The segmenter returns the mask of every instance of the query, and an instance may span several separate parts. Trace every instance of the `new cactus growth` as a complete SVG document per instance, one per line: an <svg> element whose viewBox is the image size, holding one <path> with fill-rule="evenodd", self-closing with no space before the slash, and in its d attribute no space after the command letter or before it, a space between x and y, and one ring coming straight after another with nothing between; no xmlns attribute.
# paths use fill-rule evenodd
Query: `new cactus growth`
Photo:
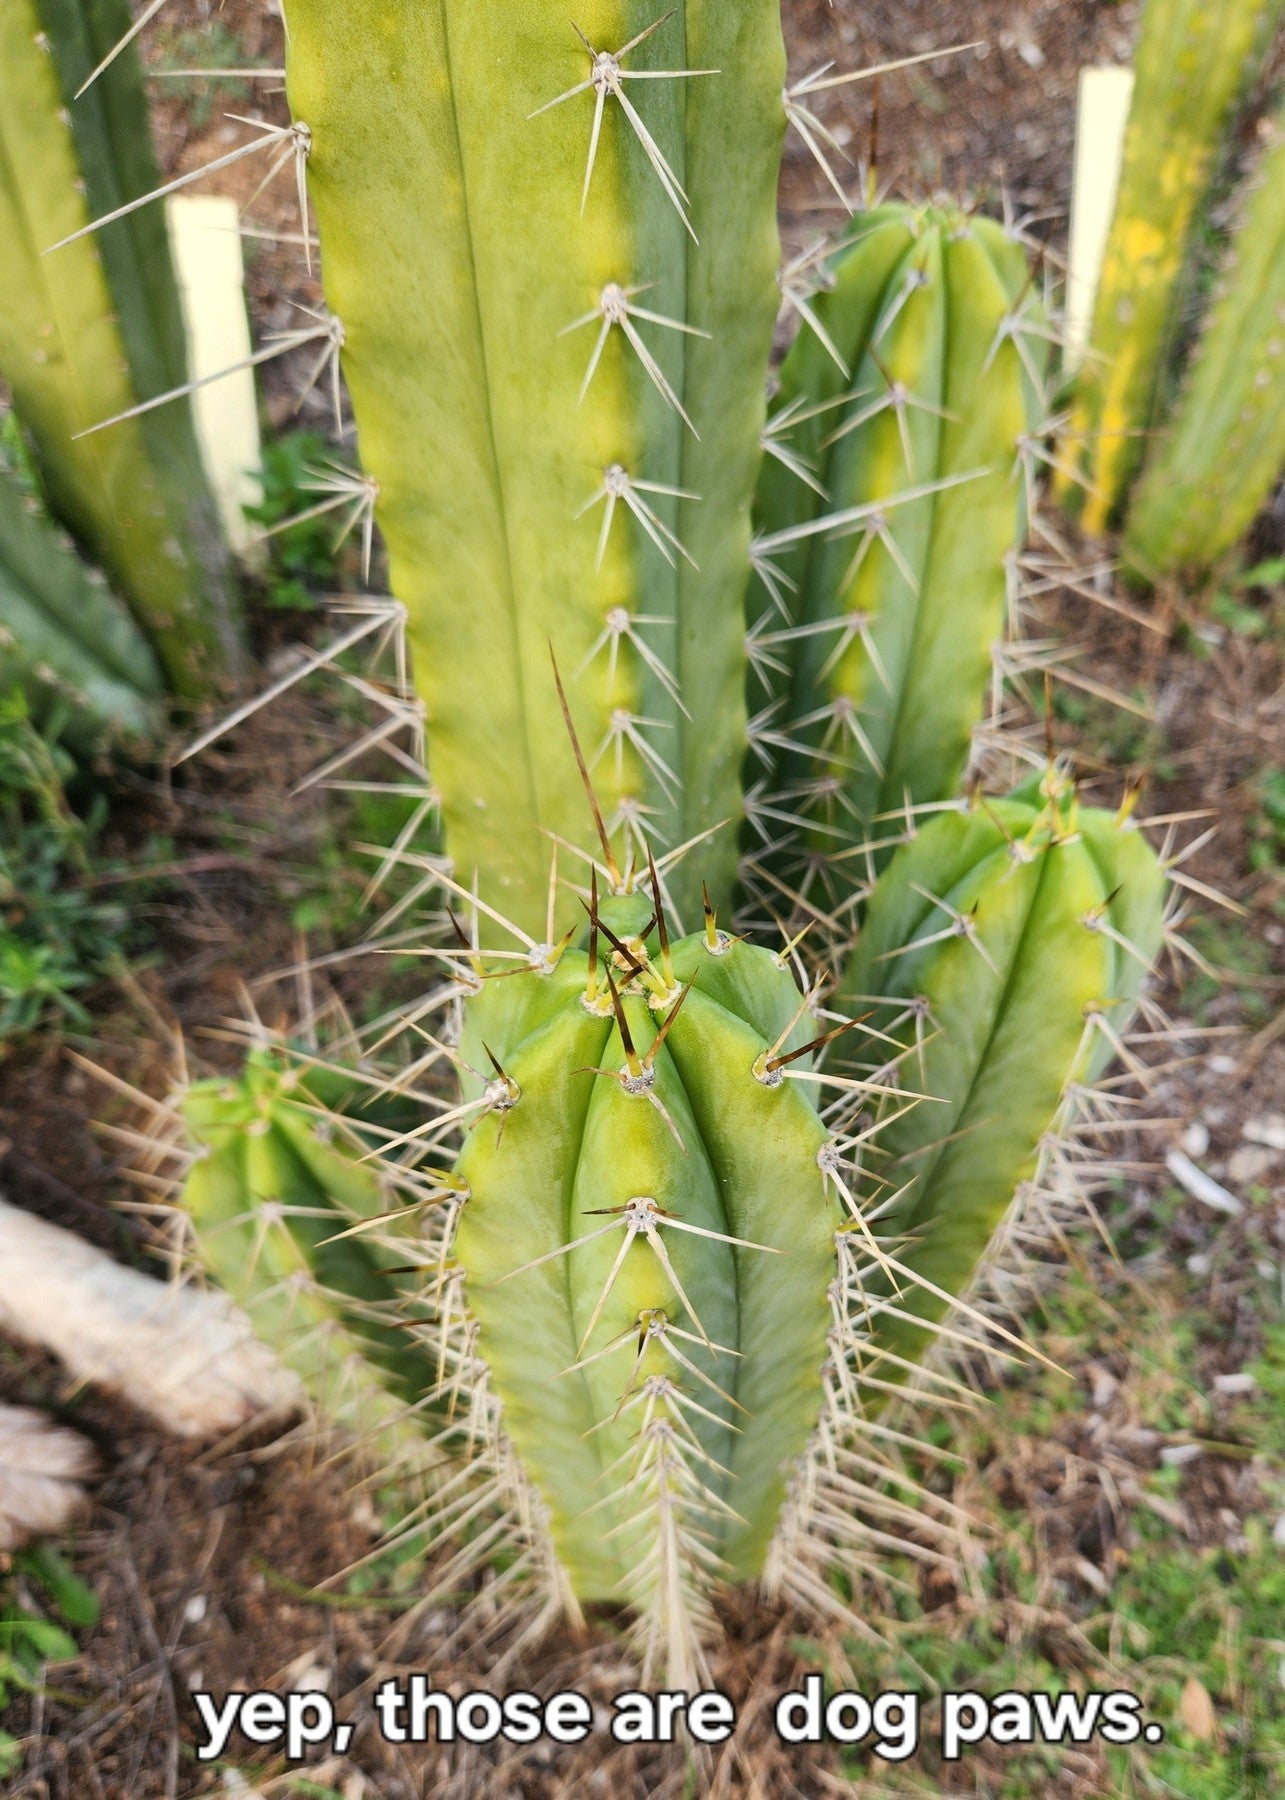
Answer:
<svg viewBox="0 0 1285 1800"><path fill-rule="evenodd" d="M1145 0L1136 59L1136 84L1128 122L1119 191L1095 305L1091 334L1092 360L1079 375L1063 452L1080 479L1061 477L1061 498L1082 508L1084 528L1100 535L1111 522L1144 455L1146 435L1153 427L1164 364L1176 334L1175 295L1188 251L1191 227L1208 189L1222 140L1257 53L1283 14L1282 0L1232 0L1213 8L1203 0Z"/></svg>
<svg viewBox="0 0 1285 1800"><path fill-rule="evenodd" d="M438 1370L415 1343L413 1292L396 1326L387 1319L390 1297L410 1286L370 1227L389 1210L389 1194L377 1175L358 1159L370 1144L357 1125L340 1117L334 1083L316 1075L308 1082L276 1052L252 1051L240 1079L199 1081L188 1090L182 1102L183 1126L196 1147L183 1194L204 1262L250 1318L262 1338L277 1345L326 1415L376 1443L382 1455L405 1463L423 1443L423 1410L438 1386Z"/></svg>
<svg viewBox="0 0 1285 1800"><path fill-rule="evenodd" d="M227 555L185 402L98 431L91 429L187 381L183 327L161 209L148 207L48 255L51 246L157 185L140 70L135 54L123 53L81 97L76 92L131 22L127 0L8 0L0 13L0 349L0 371L33 444L51 508L123 594L162 665L173 693L189 698L208 694L235 660L237 639Z"/></svg>
<svg viewBox="0 0 1285 1800"><path fill-rule="evenodd" d="M147 741L159 731L165 684L151 648L100 573L85 566L64 534L43 514L38 502L0 461L0 691L15 682L25 691L39 718L56 706L62 723L61 735L76 749L91 750L110 738Z"/></svg>
<svg viewBox="0 0 1285 1800"><path fill-rule="evenodd" d="M905 1243L899 1255L922 1283L879 1322L868 1372L894 1381L923 1354L932 1330L991 1249L1015 1193L1044 1173L1081 1097L1102 1074L1128 1030L1145 975L1160 950L1167 888L1165 870L1128 815L1080 807L1070 784L1052 770L1031 798L981 799L931 818L895 856L872 893L859 941L843 976L839 1005L861 1009L879 1036L863 1049L868 1074L889 1061L889 1036L901 1047L904 1079L933 1097L933 1103L898 1112L878 1134L875 1167L893 1195L880 1229Z"/></svg>
<svg viewBox="0 0 1285 1800"><path fill-rule="evenodd" d="M1285 466L1285 110L1281 108L1271 123L1269 142L1225 260L1220 287L1192 359L1184 390L1134 494L1126 526L1125 556L1134 568L1152 577L1186 567L1208 570L1243 537Z"/></svg>
<svg viewBox="0 0 1285 1800"><path fill-rule="evenodd" d="M552 1538L578 1598L627 1600L676 1631L674 1588L702 1590L711 1574L734 1580L759 1576L780 1510L789 1466L802 1451L820 1410L837 1212L819 1158L830 1138L799 1076L813 1033L792 976L771 953L708 929L674 944L631 932L610 900L595 919L588 952L568 949L548 967L489 982L467 1006L461 1058L483 1073L465 1080L466 1103L485 1109L455 1169L467 1192L454 1247L509 1435L548 1509Z"/></svg>
<svg viewBox="0 0 1285 1800"><path fill-rule="evenodd" d="M865 880L867 866L846 847L879 834L875 822L900 809L944 800L956 791L988 704L1015 556L1025 538L1030 451L1043 415L1044 322L1023 247L996 222L947 207L884 206L858 219L812 306L817 330L801 332L785 362L773 408L786 454L764 459L755 512L760 573L751 592L752 645L768 696L751 739L769 769L763 783L771 855L779 864L781 816L796 813L794 867L815 859L840 902Z"/></svg>

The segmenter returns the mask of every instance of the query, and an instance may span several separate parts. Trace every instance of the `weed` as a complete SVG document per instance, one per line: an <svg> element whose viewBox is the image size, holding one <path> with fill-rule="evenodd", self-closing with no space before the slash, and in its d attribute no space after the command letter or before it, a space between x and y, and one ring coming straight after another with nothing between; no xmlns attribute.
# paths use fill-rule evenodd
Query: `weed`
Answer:
<svg viewBox="0 0 1285 1800"><path fill-rule="evenodd" d="M318 590L332 591L345 586L350 562L355 567L360 555L356 549L344 556L336 540L343 528L333 515L324 513L289 524L285 522L316 507L318 499L316 475L334 461L334 449L319 433L300 429L283 435L263 447L262 501L246 509L246 517L264 532L268 558L264 581L264 604L274 612L315 612Z"/></svg>
<svg viewBox="0 0 1285 1800"><path fill-rule="evenodd" d="M65 790L73 770L72 760L57 744L56 726L43 732L32 724L24 697L17 690L0 696L0 1058L7 1042L39 1028L51 1015L71 1024L84 1024L89 1017L76 995L119 962L130 922L121 904L96 898L89 883L92 849L105 817L105 800L97 794L82 819L70 807Z"/></svg>
<svg viewBox="0 0 1285 1800"><path fill-rule="evenodd" d="M8 1573L0 1577L0 1717L15 1694L40 1690L46 1665L71 1661L77 1654L77 1646L69 1628L87 1628L98 1622L99 1606L93 1594L57 1550L45 1545L14 1557ZM0 1725L0 1778L11 1776L22 1766L21 1743Z"/></svg>

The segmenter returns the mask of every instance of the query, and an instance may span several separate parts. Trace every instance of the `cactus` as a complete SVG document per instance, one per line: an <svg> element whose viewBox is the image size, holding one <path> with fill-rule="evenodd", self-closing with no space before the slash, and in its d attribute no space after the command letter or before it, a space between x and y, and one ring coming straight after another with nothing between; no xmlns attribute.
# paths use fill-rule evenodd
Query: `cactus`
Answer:
<svg viewBox="0 0 1285 1800"><path fill-rule="evenodd" d="M952 1297L966 1290L1022 1184L1032 1181L1077 1097L1102 1075L1128 1027L1146 973L1160 949L1167 884L1164 869L1128 816L1079 806L1072 787L1052 771L1037 795L971 802L964 810L936 815L897 853L873 892L858 943L843 976L839 1005L864 1009L877 1036L853 1054L868 1059L863 1074L887 1065L893 1038L906 1085L932 1095L932 1103L899 1112L878 1135L878 1170L895 1196L881 1224L920 1284L879 1322L868 1372L895 1379L921 1356Z"/></svg>
<svg viewBox="0 0 1285 1800"><path fill-rule="evenodd" d="M1119 191L1095 304L1091 337L1094 360L1079 374L1063 455L1082 478L1084 493L1070 476L1061 477L1061 497L1081 508L1085 529L1099 535L1111 524L1143 455L1145 435L1154 427L1158 393L1176 325L1175 295L1188 250L1191 228L1206 193L1232 111L1262 45L1285 12L1284 0L1232 0L1213 8L1203 0L1146 0L1136 56L1136 81L1127 130Z"/></svg>
<svg viewBox="0 0 1285 1800"><path fill-rule="evenodd" d="M1137 486L1127 521L1125 555L1132 567L1153 578L1183 567L1208 569L1243 537L1285 466L1285 109L1281 107L1271 125L1271 137L1225 261L1220 288L1195 351L1181 399Z"/></svg>
<svg viewBox="0 0 1285 1800"><path fill-rule="evenodd" d="M404 1326L393 1328L383 1318L390 1295L406 1284L368 1230L387 1208L387 1194L376 1175L357 1159L370 1141L339 1109L353 1095L314 1073L310 1082L270 1048L252 1051L239 1078L194 1083L183 1098L183 1123L195 1150L183 1192L205 1263L251 1319L262 1338L279 1346L319 1407L335 1421L374 1440L384 1455L404 1462L420 1448L422 1407L438 1386L437 1371Z"/></svg>
<svg viewBox="0 0 1285 1800"><path fill-rule="evenodd" d="M122 54L79 100L75 92L130 22L127 0L8 0L0 15L0 269L0 370L31 439L52 509L123 594L160 660L173 693L194 699L210 692L235 660L237 639L227 556L186 404L170 406L88 436L78 435L186 381L183 327L162 212L145 209L47 256L49 246L156 184L140 67L133 53Z"/></svg>
<svg viewBox="0 0 1285 1800"><path fill-rule="evenodd" d="M998 223L953 209L884 206L859 219L813 306L818 332L801 332L783 366L773 416L789 427L785 458L765 458L756 507L757 543L766 562L751 594L754 636L770 694L756 738L770 767L765 804L773 822L789 811L804 816L798 856L812 854L841 903L866 876L865 862L847 857L843 844L880 835L874 822L901 808L940 801L956 792L988 700L996 650L1006 634L1006 589L1026 525L1025 448L1043 414L1044 328L1025 253ZM788 646L788 673L774 678L771 662Z"/></svg>
<svg viewBox="0 0 1285 1800"><path fill-rule="evenodd" d="M775 199L784 61L776 0L729 8L689 2L663 20L635 0L594 0L567 16L526 2L495 11L452 2L428 14L399 0L356 10L341 0L297 0L290 14L287 91L310 136L308 178L323 243L326 297L344 332L344 367L397 596L407 608L417 685L424 698L448 849L460 876L528 930L543 925L552 832L586 848L583 809L548 666L547 643L568 675L573 708L608 818L623 815L666 847L722 826L703 863L717 895L731 889L743 734L743 650L737 617L763 414L762 383L777 305Z"/></svg>
<svg viewBox="0 0 1285 1800"><path fill-rule="evenodd" d="M942 1284L913 1270L905 1220L885 1233L866 1110L895 1148L904 1105L967 1113L971 1041L943 1046L927 1102L906 1089L916 1044L897 1048L888 1068L843 1073L823 1057L858 1025L820 1008L825 985L793 943L777 953L717 929L731 892L746 724L744 595L761 439L781 451L783 422L828 457L829 513L765 477L757 555L809 543L800 626L768 648L793 706L858 717L881 670L897 696L865 775L825 751L844 791L836 858L864 857L856 822L893 804L948 806L980 713L1025 499L1022 454L1040 396L1042 327L1021 248L998 228L947 210L878 210L857 224L833 294L809 303L788 270L782 288L844 370L838 382L813 346L791 357L784 420L766 423L764 380L776 307L774 185L784 123L808 83L786 93L776 0L689 0L662 18L635 0L587 0L573 28L545 7L291 0L287 82L294 126L263 140L305 160L322 245L327 343L342 353L371 497L405 618L454 874L430 860L423 883L469 903L447 979L393 1027L417 1047L390 1080L411 1121L348 1123L324 1146L312 1057L298 1087L260 1053L242 1082L193 1089L185 1116L198 1147L184 1184L201 1254L333 1410L430 1476L421 1520L465 1535L446 1588L505 1547L489 1598L541 1577L542 1618L601 1599L629 1603L672 1681L694 1682L722 1583L761 1576L822 1605L834 1595L815 1572L791 1588L792 1545L860 1543L856 1502L903 1527L910 1509L884 1491L877 1446L848 1376L910 1290L924 1328L970 1278L1025 1162L1006 1141L983 1200L967 1195L972 1243ZM1084 851L1105 830L1055 799L1009 810L1029 853L1005 884L983 854L986 914L1048 910L1043 969L1059 1003L1017 1133L1038 1134L1078 1066L1085 997L1109 1004L1120 937L1150 953L1150 915L1097 874L1126 855ZM950 812L903 853L917 883L951 901L972 876ZM857 523L874 531L854 585L824 539ZM873 885L870 918L901 917L897 858ZM593 866L549 876L552 838ZM878 1288L887 1242L902 1261L896 1295ZM832 683L820 644L849 634ZM949 1168L927 1190L950 1213ZM841 396L839 438L819 408ZM476 1469L434 1465L458 1449Z"/></svg>
<svg viewBox="0 0 1285 1800"><path fill-rule="evenodd" d="M495 1115L473 1131L455 1170L468 1191L454 1245L509 1435L548 1509L554 1543L579 1599L618 1599L668 1615L667 1579L693 1585L707 1556L733 1580L760 1575L784 1494L785 1469L802 1451L819 1411L837 1214L817 1158L829 1137L804 1089L784 1077L809 1035L793 978L768 951L729 939L714 926L670 947L625 936L625 953L565 952L553 967L487 985L467 1009L461 1056L491 1078L466 1080L465 1097ZM587 1493L595 1498L591 1530L583 1513Z"/></svg>
<svg viewBox="0 0 1285 1800"><path fill-rule="evenodd" d="M87 568L64 535L43 514L35 497L25 492L20 480L0 462L0 692L15 682L27 693L39 719L57 706L62 720L61 736L76 750L95 750L108 738L147 741L158 734L165 685L151 648L99 572Z"/></svg>

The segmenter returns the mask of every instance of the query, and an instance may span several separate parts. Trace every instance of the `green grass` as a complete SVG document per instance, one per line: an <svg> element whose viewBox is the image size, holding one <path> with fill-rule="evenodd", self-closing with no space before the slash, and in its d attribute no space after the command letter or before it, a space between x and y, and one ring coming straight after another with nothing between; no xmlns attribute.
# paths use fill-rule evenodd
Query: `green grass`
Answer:
<svg viewBox="0 0 1285 1800"><path fill-rule="evenodd" d="M0 1780L16 1774L24 1761L20 1742L2 1726L6 1708L19 1694L37 1692L44 1686L46 1666L72 1661L78 1653L72 1630L95 1625L100 1613L95 1597L59 1552L46 1545L14 1557L6 1573L0 1567Z"/></svg>
<svg viewBox="0 0 1285 1800"><path fill-rule="evenodd" d="M1248 1366L1258 1386L1217 1423L1197 1372L1202 1348L1217 1345L1225 1329L1195 1282L1176 1267L1152 1295L1124 1283L1107 1296L1084 1273L1071 1273L1050 1298L1035 1337L1046 1354L1065 1365L1109 1361L1139 1423L1171 1442L1213 1441L1238 1471L1252 1455L1260 1459L1261 1509L1250 1513L1239 1536L1212 1525L1234 1545L1190 1543L1172 1522L1175 1503L1189 1504L1206 1536L1212 1528L1195 1492L1184 1502L1195 1465L1164 1465L1138 1476L1146 1501L1124 1506L1104 1595L1066 1578L1043 1536L1061 1496L1036 1484L1033 1507L1014 1495L1012 1471L1071 1468L1069 1453L1082 1445L1085 1385L1031 1364L973 1422L948 1434L973 1471L970 1502L995 1527L978 1570L957 1601L926 1611L912 1565L898 1568L913 1597L886 1590L892 1615L885 1650L849 1644L850 1669L832 1685L933 1692L974 1689L986 1694L1124 1688L1142 1697L1145 1717L1165 1730L1163 1743L1107 1751L1092 1788L1067 1789L1076 1772L1086 1780L1082 1752L1044 1745L971 1753L949 1766L937 1756L935 1702L925 1699L920 1753L910 1765L884 1766L862 1749L844 1753L843 1769L858 1794L975 1795L981 1800L1050 1800L1068 1790L1110 1800L1276 1800L1285 1763L1285 1559L1272 1538L1273 1521L1285 1507L1285 1328L1277 1279L1262 1277L1244 1301L1262 1313L1261 1351ZM1183 1688L1194 1678L1213 1700L1217 1735L1204 1741L1181 1723ZM1244 1240L1229 1248L1214 1279L1244 1279ZM1165 1243L1171 1222L1163 1206L1148 1217L1151 1250ZM1271 1250L1265 1223L1260 1248Z"/></svg>

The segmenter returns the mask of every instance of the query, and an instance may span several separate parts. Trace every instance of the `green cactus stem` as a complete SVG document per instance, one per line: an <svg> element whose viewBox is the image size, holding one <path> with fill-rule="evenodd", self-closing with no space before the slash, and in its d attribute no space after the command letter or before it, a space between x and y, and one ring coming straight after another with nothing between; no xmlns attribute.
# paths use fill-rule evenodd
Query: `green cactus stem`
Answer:
<svg viewBox="0 0 1285 1800"><path fill-rule="evenodd" d="M261 1338L277 1347L324 1413L384 1457L421 1465L442 1378L435 1361L418 1346L413 1325L421 1316L409 1277L396 1266L407 1258L392 1251L372 1228L391 1208L386 1186L360 1159L371 1139L332 1110L339 1100L332 1081L306 1080L278 1051L252 1051L240 1078L196 1082L182 1100L182 1114L195 1152L182 1192L203 1262L250 1318Z"/></svg>
<svg viewBox="0 0 1285 1800"><path fill-rule="evenodd" d="M552 967L487 982L467 1007L462 1056L486 1074L465 1084L480 1114L455 1171L469 1191L454 1245L506 1429L548 1509L554 1544L580 1598L625 1600L654 1613L671 1565L689 1587L708 1565L730 1580L759 1574L781 1507L789 1465L802 1451L819 1413L837 1215L817 1159L828 1136L798 1075L809 1030L793 979L773 955L710 929L659 951L628 935L614 955L606 941L608 901L598 942L607 959L567 949Z"/></svg>
<svg viewBox="0 0 1285 1800"><path fill-rule="evenodd" d="M407 607L416 683L427 704L431 764L457 876L528 931L543 929L552 834L587 850L580 791L548 665L553 645L607 817L662 849L714 830L701 858L716 898L731 888L740 805L744 653L737 624L763 415L762 385L777 306L775 188L783 130L784 59L777 0L686 0L667 15L638 0L585 0L573 18L527 0L493 9L458 0L428 9L402 1L295 0L290 12L288 87L293 114L310 131L309 184L321 234L327 302L339 321L364 470L379 484L376 517L388 547L393 592ZM674 875L679 906L700 905L682 868Z"/></svg>
<svg viewBox="0 0 1285 1800"><path fill-rule="evenodd" d="M975 802L931 818L895 856L874 888L859 941L843 977L839 1004L868 1012L871 1028L891 1035L901 1051L879 1038L853 1053L875 1068L899 1059L901 1085L930 1099L890 1120L877 1138L876 1169L893 1198L879 1225L917 1281L874 1328L870 1372L895 1381L919 1358L951 1300L965 1292L1022 1184L1036 1177L1043 1144L1056 1133L1075 1090L1098 1080L1126 1031L1144 979L1160 947L1167 885L1164 869L1128 816L1079 807L1070 785L1051 772L1039 796Z"/></svg>
<svg viewBox="0 0 1285 1800"><path fill-rule="evenodd" d="M1127 128L1119 190L1096 299L1091 333L1092 355L1079 377L1061 459L1073 465L1083 482L1059 475L1059 498L1078 509L1086 530L1100 535L1113 520L1145 452L1145 436L1155 425L1159 385L1175 328L1175 298L1195 218L1204 199L1233 109L1260 49L1285 12L1283 0L1228 0L1214 8L1202 0L1145 0L1136 57L1136 84Z"/></svg>
<svg viewBox="0 0 1285 1800"><path fill-rule="evenodd" d="M1270 138L1224 264L1220 286L1191 363L1185 388L1163 438L1149 460L1134 496L1126 528L1125 558L1138 571L1153 579L1181 568L1207 570L1236 545L1252 523L1285 467L1285 106L1272 121Z"/></svg>
<svg viewBox="0 0 1285 1800"><path fill-rule="evenodd" d="M1025 252L997 222L949 208L884 206L859 220L812 306L819 331L802 330L785 362L774 407L787 456L765 459L755 510L761 572L750 591L753 641L761 656L768 701L758 719L775 859L782 813L802 816L794 858L813 856L840 902L867 877L866 863L845 847L881 834L875 822L901 808L944 800L956 792L990 698L996 651L1005 637L1010 562L1025 537L1027 440L1043 415L1044 326Z"/></svg>
<svg viewBox="0 0 1285 1800"><path fill-rule="evenodd" d="M85 566L64 534L45 517L36 499L25 492L17 477L0 464L0 691L17 681L40 719L58 708L62 736L75 750L95 750L111 739L147 743L160 731L165 684L151 647L101 575Z"/></svg>
<svg viewBox="0 0 1285 1800"><path fill-rule="evenodd" d="M114 583L157 653L173 693L193 699L209 694L235 664L238 640L227 555L186 403L181 401L83 438L79 434L187 381L183 327L162 209L151 206L47 256L47 247L158 184L138 59L126 50L79 100L75 91L130 24L128 0L8 0L0 15L0 348L0 370L33 443L51 508Z"/></svg>

